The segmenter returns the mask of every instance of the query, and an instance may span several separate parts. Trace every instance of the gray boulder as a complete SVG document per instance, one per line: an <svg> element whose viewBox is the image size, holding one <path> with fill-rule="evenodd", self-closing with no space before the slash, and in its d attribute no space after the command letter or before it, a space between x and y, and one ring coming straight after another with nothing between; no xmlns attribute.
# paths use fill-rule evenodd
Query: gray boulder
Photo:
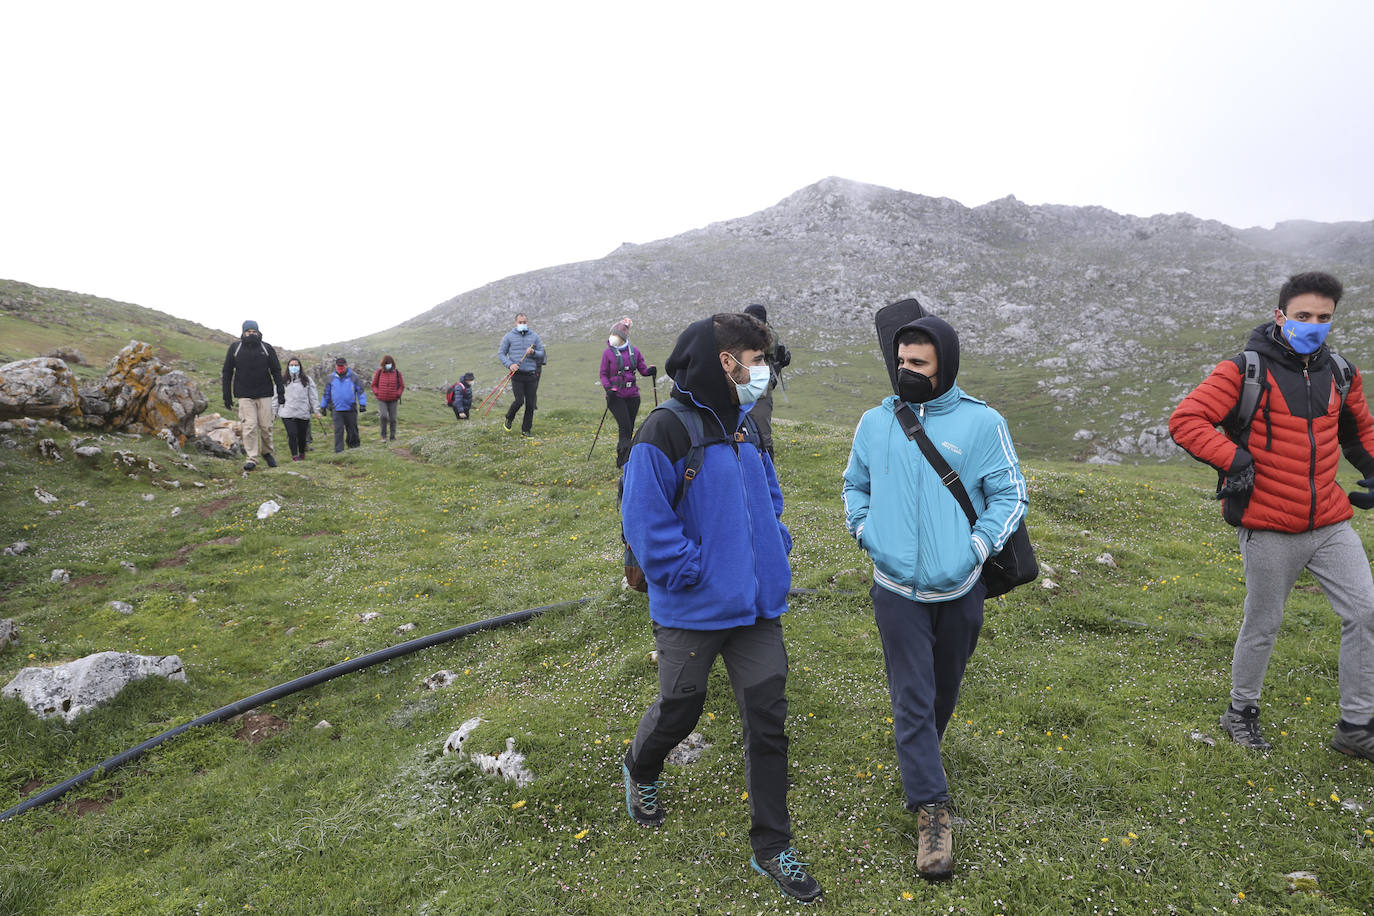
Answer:
<svg viewBox="0 0 1374 916"><path fill-rule="evenodd" d="M38 357L9 363L0 367L0 418L15 418L26 417L60 419L78 419L81 413L75 377L63 360L49 357Z"/></svg>
<svg viewBox="0 0 1374 916"><path fill-rule="evenodd" d="M0 621L0 650L4 649L12 643L18 644L18 627L14 620L10 619L4 619Z"/></svg>
<svg viewBox="0 0 1374 916"><path fill-rule="evenodd" d="M179 656L147 656L108 651L98 653L55 667L30 667L22 669L15 678L0 691L0 695L19 698L37 715L44 718L60 717L69 722L81 714L113 698L131 683L154 675L183 682L187 679Z"/></svg>

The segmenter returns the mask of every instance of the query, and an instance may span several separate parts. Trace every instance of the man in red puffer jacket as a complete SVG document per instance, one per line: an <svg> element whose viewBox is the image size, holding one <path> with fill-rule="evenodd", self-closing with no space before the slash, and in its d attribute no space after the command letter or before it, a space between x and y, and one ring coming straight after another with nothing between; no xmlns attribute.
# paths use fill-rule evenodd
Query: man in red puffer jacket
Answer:
<svg viewBox="0 0 1374 916"><path fill-rule="evenodd" d="M1221 362L1177 407L1168 423L1173 440L1193 456L1217 469L1224 519L1238 528L1247 589L1243 620L1233 652L1231 703L1219 722L1233 741L1260 752L1271 748L1258 728L1260 688L1282 619L1284 604L1302 570L1311 571L1342 621L1339 661L1340 718L1330 745L1342 753L1374 760L1374 581L1361 540L1351 526L1352 506L1374 508L1374 421L1366 404L1360 372L1350 365L1346 391L1345 362L1334 357L1324 343L1343 289L1330 274L1311 272L1292 276L1281 290L1273 321L1253 330L1246 348L1259 354L1260 397L1249 425L1236 414L1244 386L1245 355ZM1360 490L1347 496L1335 478L1342 453L1361 472Z"/></svg>
<svg viewBox="0 0 1374 916"><path fill-rule="evenodd" d="M372 377L371 387L377 403L381 426L381 437L383 442L395 441L397 411L399 402L405 388L403 377L397 368L393 357L389 354L383 357L381 364Z"/></svg>

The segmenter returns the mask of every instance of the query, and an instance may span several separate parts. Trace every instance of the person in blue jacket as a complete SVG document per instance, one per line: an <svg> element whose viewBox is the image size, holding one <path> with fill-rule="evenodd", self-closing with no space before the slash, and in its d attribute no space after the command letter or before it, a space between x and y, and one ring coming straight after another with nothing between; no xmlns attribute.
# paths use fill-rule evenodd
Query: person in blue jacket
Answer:
<svg viewBox="0 0 1374 916"><path fill-rule="evenodd" d="M907 809L917 815L917 873L928 880L949 877L953 867L948 789L939 744L953 711L965 667L977 644L986 591L979 577L984 560L1000 551L1027 511L1027 488L1003 417L956 386L960 348L955 330L940 318L926 315L898 329L888 361L896 393L863 414L857 427L842 484L846 526L874 563L872 602L883 649L893 712L896 749ZM911 406L932 441L962 481L979 517L971 530L968 517L914 442L907 438L894 412L901 401Z"/></svg>
<svg viewBox="0 0 1374 916"><path fill-rule="evenodd" d="M764 324L743 313L723 313L691 324L679 337L664 368L674 381L673 398L700 417L704 433L699 470L688 487L684 478L692 443L686 420L666 407L652 411L634 437L623 473L622 523L626 541L644 571L658 662L659 696L642 717L622 765L628 815L645 827L657 827L664 822L661 773L666 755L693 730L705 706L708 673L718 655L722 657L740 710L746 759L745 778L751 821L752 868L774 879L784 893L807 902L823 893L793 847L787 793L789 780L785 685L788 665L781 624L791 580L788 556L793 540L781 520L784 499L770 458L759 446L756 426L745 417L770 380L765 357L771 338Z"/></svg>
<svg viewBox="0 0 1374 916"><path fill-rule="evenodd" d="M514 370L510 383L514 401L505 415L504 429L511 432L516 413L524 406L521 430L522 435L528 438L532 435L532 418L537 406L536 397L539 382L546 356L545 350L538 334L529 328L527 316L519 312L515 317L515 325L503 338L498 349L498 357L507 370Z"/></svg>
<svg viewBox="0 0 1374 916"><path fill-rule="evenodd" d="M334 453L343 452L346 443L348 448L357 448L360 444L357 421L358 413L366 411L366 396L362 385L347 364L345 357L338 357L335 362L335 370L324 383L320 406L320 412L333 409Z"/></svg>

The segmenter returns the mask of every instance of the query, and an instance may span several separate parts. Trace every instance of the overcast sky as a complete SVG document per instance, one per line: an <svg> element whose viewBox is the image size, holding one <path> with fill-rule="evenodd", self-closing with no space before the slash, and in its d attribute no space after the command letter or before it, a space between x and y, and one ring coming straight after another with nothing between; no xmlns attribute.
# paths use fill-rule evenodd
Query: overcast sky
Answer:
<svg viewBox="0 0 1374 916"><path fill-rule="evenodd" d="M1027 203L1098 205L1137 215L1183 211L1242 227L1292 219L1374 220L1374 4L1361 2L945 3L462 3L236 2L0 2L0 277L138 303L236 333L244 317L258 320L268 341L296 348L380 331L459 293L515 273L604 255L624 241L645 242L766 208L801 187L832 175L978 205L1011 193Z"/></svg>

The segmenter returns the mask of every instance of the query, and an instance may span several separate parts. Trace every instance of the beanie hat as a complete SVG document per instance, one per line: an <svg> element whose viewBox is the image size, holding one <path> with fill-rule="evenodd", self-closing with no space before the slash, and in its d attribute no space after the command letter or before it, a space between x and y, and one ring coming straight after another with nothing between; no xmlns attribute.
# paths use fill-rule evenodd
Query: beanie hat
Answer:
<svg viewBox="0 0 1374 916"><path fill-rule="evenodd" d="M632 320L628 317L624 317L611 326L610 333L618 337L622 340L628 340L629 336L629 330L632 324Z"/></svg>
<svg viewBox="0 0 1374 916"><path fill-rule="evenodd" d="M461 381L467 382L475 379L475 374L469 371L464 373L461 377Z"/></svg>
<svg viewBox="0 0 1374 916"><path fill-rule="evenodd" d="M767 322L767 315L765 307L763 305L755 303L747 306L743 311L762 322Z"/></svg>
<svg viewBox="0 0 1374 916"><path fill-rule="evenodd" d="M260 330L257 322L253 320L245 320L242 325L241 333L245 333L250 330Z"/></svg>
<svg viewBox="0 0 1374 916"><path fill-rule="evenodd" d="M336 366L347 366L347 359L341 356L336 358L335 363Z"/></svg>

